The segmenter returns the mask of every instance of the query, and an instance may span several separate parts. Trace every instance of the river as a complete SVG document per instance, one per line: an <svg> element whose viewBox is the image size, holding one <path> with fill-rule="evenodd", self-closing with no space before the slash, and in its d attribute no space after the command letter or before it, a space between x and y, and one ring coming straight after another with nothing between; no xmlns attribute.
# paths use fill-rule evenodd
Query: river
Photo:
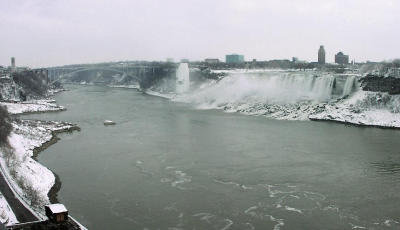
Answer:
<svg viewBox="0 0 400 230"><path fill-rule="evenodd" d="M60 202L65 204L72 215L90 229L300 229L354 229L363 227L369 229L400 229L400 211L400 131L348 126L341 124L305 121L287 121L224 112L217 110L199 110L189 105L143 94L133 89L69 85L70 90L56 95L57 103L66 107L68 111L27 115L21 118L68 121L79 124L81 131L70 134L59 134L61 140L39 154L38 161L59 175L62 185L58 195ZM107 119L115 121L116 126L104 126L103 121Z"/></svg>

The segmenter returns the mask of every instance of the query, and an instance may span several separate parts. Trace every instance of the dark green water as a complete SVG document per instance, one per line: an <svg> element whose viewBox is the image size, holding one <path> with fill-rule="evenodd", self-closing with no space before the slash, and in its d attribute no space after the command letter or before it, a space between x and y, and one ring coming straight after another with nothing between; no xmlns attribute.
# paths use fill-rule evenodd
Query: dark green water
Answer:
<svg viewBox="0 0 400 230"><path fill-rule="evenodd" d="M71 134L60 134L61 140L40 154L39 161L59 175L63 185L58 198L70 209L70 214L91 229L289 229L350 229L360 227L371 229L400 229L400 209L400 131L354 127L337 124L303 121L281 121L216 111L196 110L188 105L174 103L161 98L145 95L132 89L119 89L96 86L68 86L72 89L56 96L57 102L69 109L64 112L29 115L23 118L70 121L78 124L82 130ZM107 119L117 122L116 126L104 126L103 121Z"/></svg>

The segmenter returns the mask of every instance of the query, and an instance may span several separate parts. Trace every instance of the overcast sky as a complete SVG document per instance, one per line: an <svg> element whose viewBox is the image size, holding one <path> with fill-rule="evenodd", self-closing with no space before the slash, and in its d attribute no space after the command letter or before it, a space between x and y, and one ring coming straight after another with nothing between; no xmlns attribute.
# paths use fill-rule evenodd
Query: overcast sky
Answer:
<svg viewBox="0 0 400 230"><path fill-rule="evenodd" d="M293 55L303 60L316 61L317 51L320 45L325 45L328 62L332 62L335 52L342 51L358 61L373 60L387 60L400 57L400 0L395 0L0 0L0 65L9 65L11 55L16 57L17 64L34 67L122 60L164 60L168 57L179 59L201 60L205 58L219 58L223 60L225 54L232 53L244 54L246 60L290 59Z"/></svg>

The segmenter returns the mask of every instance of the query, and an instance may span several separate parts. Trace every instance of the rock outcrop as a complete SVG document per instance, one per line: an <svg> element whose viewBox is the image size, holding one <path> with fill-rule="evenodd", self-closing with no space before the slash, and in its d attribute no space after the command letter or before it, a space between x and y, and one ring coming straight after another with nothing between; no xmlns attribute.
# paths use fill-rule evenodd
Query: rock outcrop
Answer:
<svg viewBox="0 0 400 230"><path fill-rule="evenodd" d="M392 76L386 77L370 74L360 79L361 84L361 88L365 91L380 92L386 92L390 94L400 94L400 78L390 77Z"/></svg>

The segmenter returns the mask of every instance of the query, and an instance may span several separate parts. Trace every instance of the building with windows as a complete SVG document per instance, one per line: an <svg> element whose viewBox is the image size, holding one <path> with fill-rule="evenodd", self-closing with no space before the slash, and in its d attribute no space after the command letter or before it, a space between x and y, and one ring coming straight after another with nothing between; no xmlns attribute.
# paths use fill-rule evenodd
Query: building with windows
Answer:
<svg viewBox="0 0 400 230"><path fill-rule="evenodd" d="M229 54L231 55L226 55L226 63L243 63L244 61L244 55L234 54Z"/></svg>
<svg viewBox="0 0 400 230"><path fill-rule="evenodd" d="M340 64L349 64L349 55L344 55L343 52L338 52L335 56L335 63Z"/></svg>
<svg viewBox="0 0 400 230"><path fill-rule="evenodd" d="M220 62L219 59L212 58L209 58L205 59L205 62L211 64L219 63Z"/></svg>
<svg viewBox="0 0 400 230"><path fill-rule="evenodd" d="M323 45L321 45L318 51L318 63L320 64L324 64L326 63L325 58L325 50Z"/></svg>

